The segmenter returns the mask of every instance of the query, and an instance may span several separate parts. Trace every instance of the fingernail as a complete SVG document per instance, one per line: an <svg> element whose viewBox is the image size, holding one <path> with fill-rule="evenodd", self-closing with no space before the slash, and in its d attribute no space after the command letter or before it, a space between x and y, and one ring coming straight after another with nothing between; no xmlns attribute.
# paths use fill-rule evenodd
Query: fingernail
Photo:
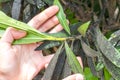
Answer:
<svg viewBox="0 0 120 80"><path fill-rule="evenodd" d="M79 74L77 74L76 79L77 80L84 80L84 79L83 75Z"/></svg>

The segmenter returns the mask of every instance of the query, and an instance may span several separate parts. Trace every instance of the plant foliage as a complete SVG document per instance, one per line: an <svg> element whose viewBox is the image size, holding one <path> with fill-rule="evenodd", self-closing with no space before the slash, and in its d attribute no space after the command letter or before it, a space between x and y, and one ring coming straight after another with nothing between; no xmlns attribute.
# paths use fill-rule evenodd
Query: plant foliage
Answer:
<svg viewBox="0 0 120 80"><path fill-rule="evenodd" d="M80 73L84 75L86 80L118 80L120 79L120 62L119 64L120 58L120 29L119 31L120 23L120 1L118 0L0 0L0 10L1 8L0 15L0 36L1 38L3 34L8 26L11 26L17 29L23 30L27 32L27 36L21 39L17 40L15 40L13 44L25 44L38 42L43 41L43 44L42 44L35 49L36 50L48 50L52 49L57 48L59 47L45 72L43 76L43 80L61 80L66 77L72 74L73 73ZM38 14L38 12L43 10L52 5L57 5L60 9L56 16L57 16L61 25L63 26L64 30L61 31L57 33L51 33L53 34L46 33L42 33L38 31L30 26L29 26L24 22L28 22L34 15ZM79 63L76 57L77 56L81 56L83 64L83 70ZM67 20L67 18L70 19L70 25L68 25Z"/></svg>

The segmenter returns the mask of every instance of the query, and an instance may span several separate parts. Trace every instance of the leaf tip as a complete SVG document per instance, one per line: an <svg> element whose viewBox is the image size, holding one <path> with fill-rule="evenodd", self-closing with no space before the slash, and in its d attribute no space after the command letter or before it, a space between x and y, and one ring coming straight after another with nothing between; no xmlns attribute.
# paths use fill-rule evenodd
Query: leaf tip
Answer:
<svg viewBox="0 0 120 80"><path fill-rule="evenodd" d="M87 30L91 22L92 21L89 21L81 25L78 29L79 33L84 37L85 37L86 33Z"/></svg>

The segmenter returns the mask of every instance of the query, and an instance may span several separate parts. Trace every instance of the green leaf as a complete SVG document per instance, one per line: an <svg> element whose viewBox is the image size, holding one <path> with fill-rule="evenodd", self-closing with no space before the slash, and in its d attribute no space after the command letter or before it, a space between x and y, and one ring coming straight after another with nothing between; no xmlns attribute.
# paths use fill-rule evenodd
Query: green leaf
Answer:
<svg viewBox="0 0 120 80"><path fill-rule="evenodd" d="M99 29L100 28L94 28L95 30L96 40L97 44L100 49L100 50L107 59L109 60L115 65L120 68L120 52L109 42L111 41L108 41L106 37L103 35Z"/></svg>
<svg viewBox="0 0 120 80"><path fill-rule="evenodd" d="M90 21L89 21L85 23L78 28L78 30L81 34L81 35L85 37L86 33L87 30L90 24Z"/></svg>
<svg viewBox="0 0 120 80"><path fill-rule="evenodd" d="M54 37L61 38L61 37L64 38L71 36L69 35L63 30L62 31L55 33L45 33L43 34L49 35ZM71 32L72 30L71 34L74 35L78 34L78 30L77 32L76 30L79 26L80 25L82 24L79 22L77 23L76 23L70 25ZM7 27L7 25L0 24L0 26L3 26L3 27ZM2 34L0 34L1 35L0 38L2 36L5 31L5 29ZM1 31L1 27L0 28ZM2 30L3 30L3 29L2 28Z"/></svg>
<svg viewBox="0 0 120 80"><path fill-rule="evenodd" d="M24 23L11 18L6 15L1 11L0 12L0 16L3 16L1 17L0 18L0 25L8 25L6 26L0 26L1 27L6 29L7 27L11 26L18 29L24 30L30 32L39 36L46 36L42 33L41 33L35 29Z"/></svg>
<svg viewBox="0 0 120 80"><path fill-rule="evenodd" d="M71 70L75 73L79 73L83 74L83 70L79 62L76 57L72 51L69 47L67 42L65 40L65 48L68 61L69 66L70 64Z"/></svg>
<svg viewBox="0 0 120 80"><path fill-rule="evenodd" d="M110 80L111 76L111 75L105 67L104 70L104 74L105 80Z"/></svg>
<svg viewBox="0 0 120 80"><path fill-rule="evenodd" d="M91 70L89 69L91 68L85 67L84 70L85 80L98 80L98 78L92 74Z"/></svg>
<svg viewBox="0 0 120 80"><path fill-rule="evenodd" d="M4 28L5 29L9 27L10 26L14 28L26 31L28 34L27 36L21 39L15 41L15 44L25 44L37 42L44 40L65 40L65 38L58 38L48 35L44 33L42 33L38 31L32 27L28 25L27 24L16 20L11 18L6 15L1 11L0 12L0 16L3 16L1 17L0 18L0 28Z"/></svg>
<svg viewBox="0 0 120 80"><path fill-rule="evenodd" d="M99 52L98 52L94 50L89 46L81 39L81 44L84 51L87 56L91 57L95 57L99 55Z"/></svg>
<svg viewBox="0 0 120 80"><path fill-rule="evenodd" d="M70 29L68 25L66 17L64 13L64 11L59 1L60 0L54 0L54 5L57 5L59 8L59 12L57 14L58 20L59 18L60 23L66 31L68 34L72 34L70 33Z"/></svg>
<svg viewBox="0 0 120 80"><path fill-rule="evenodd" d="M30 43L42 41L43 40L48 38L46 38L38 37L37 35L33 34L32 34L28 32L26 37L25 37L21 39L16 40L12 43L15 44L29 44ZM0 39L2 37L5 31L4 29L0 29ZM62 44L60 42L56 42L56 45ZM48 46L47 45L47 47L48 47Z"/></svg>
<svg viewBox="0 0 120 80"><path fill-rule="evenodd" d="M39 37L38 35L32 34L28 32L26 37L24 37L20 39L14 41L13 44L26 44L38 42L45 40L49 40L49 38L45 37Z"/></svg>

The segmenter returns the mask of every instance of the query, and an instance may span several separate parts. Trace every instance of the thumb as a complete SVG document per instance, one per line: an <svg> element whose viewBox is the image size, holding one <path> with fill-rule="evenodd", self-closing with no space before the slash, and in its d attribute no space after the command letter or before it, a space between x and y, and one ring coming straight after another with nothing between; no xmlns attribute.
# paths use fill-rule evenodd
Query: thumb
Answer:
<svg viewBox="0 0 120 80"><path fill-rule="evenodd" d="M1 41L7 43L12 44L12 43L15 39L19 39L25 36L26 34L26 32L25 31L17 30L11 27L7 28L4 34L1 39Z"/></svg>

